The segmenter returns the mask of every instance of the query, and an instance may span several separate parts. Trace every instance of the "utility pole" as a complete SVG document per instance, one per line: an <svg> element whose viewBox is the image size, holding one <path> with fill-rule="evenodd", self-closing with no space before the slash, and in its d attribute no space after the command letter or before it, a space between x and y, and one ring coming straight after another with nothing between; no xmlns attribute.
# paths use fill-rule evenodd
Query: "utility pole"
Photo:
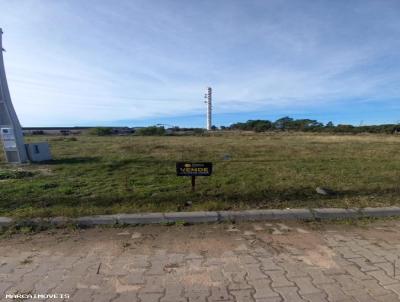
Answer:
<svg viewBox="0 0 400 302"><path fill-rule="evenodd" d="M7 82L3 57L2 36L3 32L0 27L0 133L7 162L12 163L24 163L28 161L27 151L26 150L21 126L12 103Z"/></svg>
<svg viewBox="0 0 400 302"><path fill-rule="evenodd" d="M212 128L212 88L210 87L207 88L207 92L205 95L205 99L206 99L205 103L207 104L207 121L206 128L209 132Z"/></svg>

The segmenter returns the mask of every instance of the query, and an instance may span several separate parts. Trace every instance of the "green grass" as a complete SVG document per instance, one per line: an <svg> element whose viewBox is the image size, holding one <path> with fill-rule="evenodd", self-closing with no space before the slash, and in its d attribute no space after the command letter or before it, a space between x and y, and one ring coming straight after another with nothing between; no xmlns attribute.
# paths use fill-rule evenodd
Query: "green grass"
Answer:
<svg viewBox="0 0 400 302"><path fill-rule="evenodd" d="M33 164L16 168L4 163L4 159L0 157L0 214L18 217L49 216L72 216L126 212L247 209L252 208L339 207L357 207L400 204L400 137L385 135L353 135L339 136L315 134L281 134L219 133L208 136L164 136L158 137L120 136L34 137L27 137L27 141L48 140L55 160L48 164ZM212 161L214 165L213 177L197 177L197 190L193 194L190 187L190 178L175 176L175 162L180 160L197 161ZM322 196L315 193L316 186L325 186L339 192L336 196ZM189 208L185 207L185 202L190 200L194 204ZM232 159L223 160L227 153Z"/></svg>

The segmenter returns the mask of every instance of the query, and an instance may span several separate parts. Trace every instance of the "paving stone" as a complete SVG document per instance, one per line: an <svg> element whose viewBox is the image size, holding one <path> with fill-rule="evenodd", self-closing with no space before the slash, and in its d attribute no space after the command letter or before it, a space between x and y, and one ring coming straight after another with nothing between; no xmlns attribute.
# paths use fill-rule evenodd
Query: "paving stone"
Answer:
<svg viewBox="0 0 400 302"><path fill-rule="evenodd" d="M4 295L11 286L12 288L13 283L11 282L0 282L0 296L4 296Z"/></svg>
<svg viewBox="0 0 400 302"><path fill-rule="evenodd" d="M136 293L120 293L117 298L111 301L114 302L137 302L139 301L137 296ZM94 302L96 302L95 300Z"/></svg>
<svg viewBox="0 0 400 302"><path fill-rule="evenodd" d="M187 300L186 298L179 296L171 295L167 295L163 297L160 300L160 302L186 302Z"/></svg>
<svg viewBox="0 0 400 302"><path fill-rule="evenodd" d="M51 292L52 289L55 288L60 281L61 280L53 280L47 277L38 281L35 285L35 292L40 293L47 293Z"/></svg>
<svg viewBox="0 0 400 302"><path fill-rule="evenodd" d="M376 296L373 298L377 301L382 302L397 302L399 301L399 297L395 294L390 294L386 295L380 296Z"/></svg>
<svg viewBox="0 0 400 302"><path fill-rule="evenodd" d="M187 298L189 302L207 302L207 298L210 294L208 290L201 291L197 291L189 290L190 291L185 291L184 296L185 297Z"/></svg>
<svg viewBox="0 0 400 302"><path fill-rule="evenodd" d="M247 273L247 280L252 280L265 279L266 277L266 276L262 270L260 269L260 265L258 264L254 264L256 265L248 265L244 266L244 268Z"/></svg>
<svg viewBox="0 0 400 302"><path fill-rule="evenodd" d="M348 260L354 263L358 266L359 266L361 271L363 272L367 272L379 270L379 268L371 264L367 259L363 258L354 258Z"/></svg>
<svg viewBox="0 0 400 302"><path fill-rule="evenodd" d="M204 260L203 265L205 267L209 267L216 266L218 267L224 264L224 263L223 259L214 257L211 257Z"/></svg>
<svg viewBox="0 0 400 302"><path fill-rule="evenodd" d="M335 248L339 247L343 247L345 246L343 242L344 241L337 240L337 238L330 236L325 236L325 240L328 246L331 247L335 247Z"/></svg>
<svg viewBox="0 0 400 302"><path fill-rule="evenodd" d="M400 297L400 284L391 284L393 285L388 285L384 286L384 288L392 291L397 295Z"/></svg>
<svg viewBox="0 0 400 302"><path fill-rule="evenodd" d="M255 280L249 281L249 284L255 289L254 298L257 299L279 297L279 294L271 288L271 280L269 279L259 279Z"/></svg>
<svg viewBox="0 0 400 302"><path fill-rule="evenodd" d="M140 271L132 272L120 278L121 282L124 284L130 285L135 284L144 284L145 282L144 274L144 270L142 270Z"/></svg>
<svg viewBox="0 0 400 302"><path fill-rule="evenodd" d="M225 273L235 272L240 273L243 271L242 267L236 263L227 263L229 264L225 264L222 269L224 272Z"/></svg>
<svg viewBox="0 0 400 302"><path fill-rule="evenodd" d="M92 296L92 300L96 302L105 302L114 301L112 300L118 297L117 293L103 292L99 293L94 293Z"/></svg>
<svg viewBox="0 0 400 302"><path fill-rule="evenodd" d="M301 302L305 301L299 295L297 291L298 290L297 287L278 287L280 288L276 288L276 291L283 297L284 301L297 302Z"/></svg>
<svg viewBox="0 0 400 302"><path fill-rule="evenodd" d="M315 293L302 295L301 293L301 297L306 301L311 302L329 302L326 297L326 294L325 294L321 292L319 293Z"/></svg>
<svg viewBox="0 0 400 302"><path fill-rule="evenodd" d="M328 301L333 302L344 301L350 299L350 297L346 295L345 294L340 287L336 284L321 284L317 286L320 288L325 291L328 297Z"/></svg>
<svg viewBox="0 0 400 302"><path fill-rule="evenodd" d="M253 256L244 254L244 255L239 256L239 260L241 264L245 265L252 264L257 264L257 265L259 264L259 260L258 260Z"/></svg>
<svg viewBox="0 0 400 302"><path fill-rule="evenodd" d="M185 258L185 254L181 253L182 254L176 253L170 253L172 254L167 254L168 262L171 263L179 264L184 262Z"/></svg>
<svg viewBox="0 0 400 302"><path fill-rule="evenodd" d="M310 276L311 276L313 284L317 285L320 284L328 284L336 282L330 277L324 275L321 269L308 269L307 271Z"/></svg>
<svg viewBox="0 0 400 302"><path fill-rule="evenodd" d="M294 286L294 283L289 281L286 277L282 271L266 271L265 273L272 281L272 286L273 288L282 287L287 287Z"/></svg>
<svg viewBox="0 0 400 302"><path fill-rule="evenodd" d="M248 289L243 289L245 290L236 290L229 292L234 296L235 300L235 301L246 302L254 302L254 300L252 296L252 290Z"/></svg>
<svg viewBox="0 0 400 302"><path fill-rule="evenodd" d="M370 263L374 264L379 263L386 262L386 260L384 257L380 257L375 255L370 251L366 248L361 249L363 250L356 252L359 254L363 257L367 259Z"/></svg>
<svg viewBox="0 0 400 302"><path fill-rule="evenodd" d="M377 280L373 279L375 280L365 280L359 281L370 294L375 297L376 296L381 296L391 294L392 292L384 287L383 287L379 285ZM395 286L397 285L392 285Z"/></svg>
<svg viewBox="0 0 400 302"><path fill-rule="evenodd" d="M354 281L356 280L349 275L339 275L331 277L338 282L343 290L346 292L347 291L351 291L363 289L363 286L359 283Z"/></svg>
<svg viewBox="0 0 400 302"><path fill-rule="evenodd" d="M367 274L373 276L374 278L378 280L379 284L383 286L386 285L395 284L399 283L399 280L394 279L388 276L384 271L380 270L376 271L367 272Z"/></svg>
<svg viewBox="0 0 400 302"><path fill-rule="evenodd" d="M282 298L278 297L273 297L271 298L267 298L255 299L255 302L281 302L283 301Z"/></svg>
<svg viewBox="0 0 400 302"><path fill-rule="evenodd" d="M140 293L139 292L138 297L140 300L140 302L159 302L161 298L164 295L161 293Z"/></svg>
<svg viewBox="0 0 400 302"><path fill-rule="evenodd" d="M240 290L251 289L251 287L247 282L246 278L244 277L248 274L245 272L240 272L238 273L231 273L226 275L230 276L228 278L229 281L228 288L230 291L233 290Z"/></svg>
<svg viewBox="0 0 400 302"><path fill-rule="evenodd" d="M163 277L161 276L146 276L145 279L145 283L141 289L139 290L143 293L163 293L165 289L163 285Z"/></svg>
<svg viewBox="0 0 400 302"><path fill-rule="evenodd" d="M33 292L35 288L35 284L41 280L36 277L36 276L31 275L27 275L22 278L22 281L15 284L10 288L8 290L13 293L18 291L19 292L27 293L28 292Z"/></svg>
<svg viewBox="0 0 400 302"><path fill-rule="evenodd" d="M395 251L396 251L396 248L392 245L384 241L380 240L380 241L376 243L381 248L386 251L386 250ZM380 250L382 249L377 249Z"/></svg>
<svg viewBox="0 0 400 302"><path fill-rule="evenodd" d="M307 272L303 269L302 268L302 263L295 263L297 264L291 263L284 263L280 264L285 270L287 278L292 279L292 278L301 277L306 277L308 276Z"/></svg>
<svg viewBox="0 0 400 302"><path fill-rule="evenodd" d="M186 298L183 297L184 289L182 285L176 283L171 280L165 284L165 295L161 298L160 302L186 302Z"/></svg>
<svg viewBox="0 0 400 302"><path fill-rule="evenodd" d="M273 251L263 247L253 247L253 245L251 249L249 249L249 253L255 256L260 260L261 260L264 258L270 258L274 256Z"/></svg>
<svg viewBox="0 0 400 302"><path fill-rule="evenodd" d="M275 227L272 227L272 235L282 235L285 233L283 232L279 229Z"/></svg>
<svg viewBox="0 0 400 302"><path fill-rule="evenodd" d="M381 269L390 277L395 278L395 274L399 273L395 271L394 264L389 262L385 262L383 263L376 263L375 265ZM397 270L397 267L396 268Z"/></svg>
<svg viewBox="0 0 400 302"><path fill-rule="evenodd" d="M185 261L186 260L190 260L197 259L204 260L204 257L202 255L195 253L190 253L184 256Z"/></svg>
<svg viewBox="0 0 400 302"><path fill-rule="evenodd" d="M65 277L60 281L54 289L55 292L61 292L70 293L77 289L77 285L80 279L80 278L69 276Z"/></svg>
<svg viewBox="0 0 400 302"><path fill-rule="evenodd" d="M71 301L91 301L92 296L94 293L94 291L90 289L78 289L72 297Z"/></svg>
<svg viewBox="0 0 400 302"><path fill-rule="evenodd" d="M137 241L129 248L121 249L121 235L105 240L97 240L113 229L81 231L76 236L78 249L65 249L63 243L50 242L40 246L42 239L23 242L11 245L13 239L6 239L0 246L0 291L30 290L69 293L72 301L100 301L121 302L128 301L187 302L236 301L267 302L304 301L313 302L352 301L381 302L400 301L400 259L398 267L399 275L393 276L393 262L400 254L400 239L387 232L391 242L384 242L379 238L371 238L371 233L364 237L364 229L353 227L343 232L338 225L333 232L322 230L317 233L310 229L306 236L333 251L323 256L333 264L329 269L318 265L317 259L301 262L297 260L309 258L314 245L297 244L296 240L291 241L290 236L299 236L294 223L283 226L273 223L277 228L286 234L282 238L273 237L268 232L255 231L252 224L239 225L240 232L226 232L226 226L212 225L194 226L174 229L154 226L147 228L137 227L142 239ZM165 237L170 232L191 234L174 238L165 244ZM398 226L384 226L385 230L374 229L374 232L398 231ZM97 232L105 232L100 237L92 236ZM243 230L253 230L251 234L244 235ZM153 241L148 234L156 231ZM27 259L32 259L32 263L20 263ZM115 230L116 235L122 230ZM294 232L287 232L289 228Z"/></svg>
<svg viewBox="0 0 400 302"><path fill-rule="evenodd" d="M167 264L166 261L150 261L151 265L151 266L145 273L145 275L161 275L165 274L164 267Z"/></svg>
<svg viewBox="0 0 400 302"><path fill-rule="evenodd" d="M226 278L220 270L216 269L209 271L209 275L212 282L221 282L221 283L225 281L226 279Z"/></svg>
<svg viewBox="0 0 400 302"><path fill-rule="evenodd" d="M252 226L255 232L256 231L265 231L265 228L260 225L256 224L253 224Z"/></svg>
<svg viewBox="0 0 400 302"><path fill-rule="evenodd" d="M99 289L103 287L105 282L104 276L96 274L88 274L82 278L78 281L77 287L80 288Z"/></svg>
<svg viewBox="0 0 400 302"><path fill-rule="evenodd" d="M329 267L331 268L324 269L323 272L326 276L330 276L341 275L346 274L346 271L344 267Z"/></svg>
<svg viewBox="0 0 400 302"><path fill-rule="evenodd" d="M353 264L349 265L346 265L344 268L346 271L348 273L353 276L353 277L357 279L364 280L372 279L372 277L361 271L359 267Z"/></svg>
<svg viewBox="0 0 400 302"><path fill-rule="evenodd" d="M352 296L355 301L362 302L368 301L369 302L377 302L377 300L372 296L364 289L356 289L358 290L346 291L346 293L347 295Z"/></svg>
<svg viewBox="0 0 400 302"><path fill-rule="evenodd" d="M7 274L12 273L17 265L17 263L3 262L1 263L0 264L0 274Z"/></svg>
<svg viewBox="0 0 400 302"><path fill-rule="evenodd" d="M312 278L306 277L300 277L298 278L292 278L291 280L295 282L298 288L300 289L299 292L302 296L310 294L319 293L321 292L321 290L317 288L312 284L311 279Z"/></svg>
<svg viewBox="0 0 400 302"><path fill-rule="evenodd" d="M335 251L339 252L345 259L358 258L362 257L358 254L352 251L349 247L345 246L338 246L340 247L335 247Z"/></svg>
<svg viewBox="0 0 400 302"><path fill-rule="evenodd" d="M278 266L275 262L272 257L270 258L260 258L261 264L261 266L262 270L267 271L271 271L278 270L282 271L283 269L282 267Z"/></svg>
<svg viewBox="0 0 400 302"><path fill-rule="evenodd" d="M227 289L222 287L211 287L211 294L208 298L208 301L212 302L223 301L229 301L233 300L232 296L228 293Z"/></svg>

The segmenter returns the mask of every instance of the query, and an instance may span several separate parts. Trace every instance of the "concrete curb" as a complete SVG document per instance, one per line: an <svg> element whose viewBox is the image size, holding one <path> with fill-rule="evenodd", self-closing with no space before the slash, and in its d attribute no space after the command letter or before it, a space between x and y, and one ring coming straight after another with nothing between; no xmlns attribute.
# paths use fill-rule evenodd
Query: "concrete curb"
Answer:
<svg viewBox="0 0 400 302"><path fill-rule="evenodd" d="M11 224L12 223L12 219L5 217L0 217L0 227L7 226Z"/></svg>
<svg viewBox="0 0 400 302"><path fill-rule="evenodd" d="M126 214L88 216L78 218L56 217L44 219L37 218L28 220L16 220L6 217L0 217L0 227L6 227L15 224L25 223L34 224L44 223L59 226L70 224L86 227L100 225L134 225L151 224L174 223L180 222L187 223L206 223L232 221L295 220L311 220L315 219L328 220L343 219L366 218L375 218L400 216L400 207L381 207L379 208L356 208L352 209L336 208L296 209L287 209L281 210L277 209L265 210L223 211L212 211L184 212L150 213Z"/></svg>

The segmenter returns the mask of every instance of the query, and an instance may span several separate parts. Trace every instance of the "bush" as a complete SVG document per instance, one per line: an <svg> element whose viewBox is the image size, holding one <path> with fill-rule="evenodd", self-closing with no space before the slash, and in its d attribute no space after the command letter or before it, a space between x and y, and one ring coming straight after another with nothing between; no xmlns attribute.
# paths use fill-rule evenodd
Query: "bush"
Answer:
<svg viewBox="0 0 400 302"><path fill-rule="evenodd" d="M204 134L205 133L205 129L199 128L194 128L193 131L194 134L199 134L197 135L201 134Z"/></svg>
<svg viewBox="0 0 400 302"><path fill-rule="evenodd" d="M149 136L155 136L164 135L166 132L164 127L150 126L151 127L146 127L137 129L136 133L138 134L136 135Z"/></svg>
<svg viewBox="0 0 400 302"><path fill-rule="evenodd" d="M104 136L113 134L113 130L112 128L104 127L97 127L89 130L89 132L91 135Z"/></svg>

